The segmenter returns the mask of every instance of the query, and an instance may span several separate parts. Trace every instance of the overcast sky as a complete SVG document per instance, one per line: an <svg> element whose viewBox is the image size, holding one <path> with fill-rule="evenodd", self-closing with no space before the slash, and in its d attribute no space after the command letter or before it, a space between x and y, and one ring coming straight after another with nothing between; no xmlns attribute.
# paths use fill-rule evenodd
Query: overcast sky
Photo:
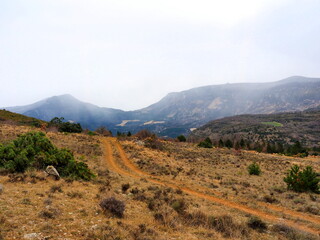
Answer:
<svg viewBox="0 0 320 240"><path fill-rule="evenodd" d="M320 77L320 0L314 0L182 0L11 0L0 0L0 106L26 105L50 96L68 93L83 101L101 106L131 110L145 107L159 100L168 93L205 85L241 82L259 82L274 81L295 75L314 77Z"/></svg>

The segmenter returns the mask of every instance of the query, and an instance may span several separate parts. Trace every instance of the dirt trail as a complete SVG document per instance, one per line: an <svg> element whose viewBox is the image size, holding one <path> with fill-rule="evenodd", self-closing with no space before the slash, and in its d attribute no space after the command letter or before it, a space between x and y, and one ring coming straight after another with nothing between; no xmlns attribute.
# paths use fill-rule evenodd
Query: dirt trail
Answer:
<svg viewBox="0 0 320 240"><path fill-rule="evenodd" d="M114 139L109 138L107 139L103 139L107 151L106 156L107 163L111 169L118 173L122 175L129 176L138 179L144 178L148 181L156 184L177 189L179 189L188 194L196 197L208 200L212 202L250 214L275 223L280 223L285 224L294 228L317 235L320 235L320 231L306 226L301 223L297 223L291 220L281 218L272 214L272 213L265 212L262 210L255 209L229 200L199 192L190 188L186 187L185 184L179 185L176 183L166 182L162 180L156 179L152 175L141 170L136 167L127 157L119 142ZM317 224L319 224L319 219L296 212L279 207L261 203L260 205L262 205L267 208L275 211L284 213L289 216L300 219ZM113 145L117 150L124 165L128 170L125 170L118 166L114 158L113 159L112 149L111 145ZM212 192L211 189L202 188L208 191Z"/></svg>
<svg viewBox="0 0 320 240"><path fill-rule="evenodd" d="M261 202L256 203L261 206L263 206L274 211L281 212L294 217L317 224L319 224L320 226L320 218L310 216L306 214L298 212L291 210L285 208L280 206L276 206L274 205Z"/></svg>
<svg viewBox="0 0 320 240"><path fill-rule="evenodd" d="M153 178L156 178L152 175L143 171L135 166L128 158L126 155L119 142L115 141L113 143L115 144L117 149L124 164L124 165L132 171L141 175L145 177L146 176L154 179L151 180L155 183L168 186L170 185L170 181L168 184L168 181L164 180L158 180ZM197 186L198 189L204 191L208 191L209 189L211 193L212 192L217 195L221 195L222 194L211 189L204 188L199 186ZM176 181L175 180L175 184L179 183L179 184L183 185L183 183ZM175 188L177 188L176 186Z"/></svg>

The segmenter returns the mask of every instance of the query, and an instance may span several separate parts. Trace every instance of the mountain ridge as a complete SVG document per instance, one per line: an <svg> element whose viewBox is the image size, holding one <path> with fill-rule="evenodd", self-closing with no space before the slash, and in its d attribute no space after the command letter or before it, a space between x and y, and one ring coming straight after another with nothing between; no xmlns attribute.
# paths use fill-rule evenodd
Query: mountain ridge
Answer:
<svg viewBox="0 0 320 240"><path fill-rule="evenodd" d="M55 117L63 117L67 120L72 120L81 123L85 128L94 129L100 126L105 126L112 131L130 131L134 132L144 128L154 131L161 135L173 136L181 133L185 134L190 133L190 128L197 128L212 120L224 117L242 114L257 114L281 112L296 111L300 111L320 105L320 78L309 78L298 76L295 76L274 82L258 83L242 83L211 85L194 88L178 92L173 92L168 94L159 101L144 108L132 111L125 111L118 109L99 107L93 104L80 101L69 94L66 94L45 99L30 105L5 108L11 111L48 121Z"/></svg>

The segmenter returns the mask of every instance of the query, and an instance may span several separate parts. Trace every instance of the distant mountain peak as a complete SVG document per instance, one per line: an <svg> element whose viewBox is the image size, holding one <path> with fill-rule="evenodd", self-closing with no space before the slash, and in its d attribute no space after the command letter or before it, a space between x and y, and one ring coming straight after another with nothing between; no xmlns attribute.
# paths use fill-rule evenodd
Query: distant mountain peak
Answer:
<svg viewBox="0 0 320 240"><path fill-rule="evenodd" d="M74 100L81 101L77 99L72 95L70 94L63 94L61 95L53 96L46 99L55 99L70 100Z"/></svg>
<svg viewBox="0 0 320 240"><path fill-rule="evenodd" d="M320 81L320 78L314 78L302 76L292 76L290 77L289 77L279 81L277 82L285 83L302 82L316 82Z"/></svg>

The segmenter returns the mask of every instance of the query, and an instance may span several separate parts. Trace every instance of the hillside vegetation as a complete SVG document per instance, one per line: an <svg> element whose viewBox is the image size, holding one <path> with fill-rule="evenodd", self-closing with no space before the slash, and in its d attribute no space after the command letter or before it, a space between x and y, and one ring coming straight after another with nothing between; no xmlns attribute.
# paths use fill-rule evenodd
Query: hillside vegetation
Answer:
<svg viewBox="0 0 320 240"><path fill-rule="evenodd" d="M225 144L228 140L231 141L231 147L244 148L248 148L250 144L253 150L256 145L260 145L261 149L267 150L267 145L274 147L276 145L280 145L284 148L287 146L294 145L298 140L302 146L310 149L308 150L320 151L320 107L300 112L286 113L255 115L242 115L224 118L212 121L194 131L190 136L190 138L202 138L209 137L218 147L220 139Z"/></svg>
<svg viewBox="0 0 320 240"><path fill-rule="evenodd" d="M20 135L18 138L9 143L4 145L0 145L0 170L5 169L9 172L13 173L17 172L23 173L31 168L41 170L45 170L47 166L52 166L57 169L61 176L68 177L75 179L79 179L90 180L94 175L88 168L86 163L75 161L74 157L72 152L66 149L59 149L53 145L43 132L30 132Z"/></svg>
<svg viewBox="0 0 320 240"><path fill-rule="evenodd" d="M15 113L5 110L0 110L0 123L10 123L20 125L32 126L36 127L40 127L44 124L46 124L46 122L35 118L26 116L21 114Z"/></svg>
<svg viewBox="0 0 320 240"><path fill-rule="evenodd" d="M7 173L0 171L0 181L2 185L0 196L0 239L68 239L87 240L91 239L144 240L205 240L210 239L225 240L229 239L280 240L290 239L311 240L317 239L320 232L320 200L319 195L312 191L302 192L300 184L298 191L290 190L284 180L286 176L291 185L289 171L297 164L303 172L309 166L318 174L320 159L316 157L296 158L222 148L202 148L193 143L164 141L155 137L141 134L136 137L119 136L115 138L76 133L47 132L46 137L58 148L68 148L73 154L75 159L85 163L96 174L96 178L86 181L63 178L57 181L44 177L43 172L31 168L23 173ZM0 143L4 145L22 135L32 131L31 127L0 124ZM248 168L253 163L259 167L259 175L248 173Z"/></svg>

